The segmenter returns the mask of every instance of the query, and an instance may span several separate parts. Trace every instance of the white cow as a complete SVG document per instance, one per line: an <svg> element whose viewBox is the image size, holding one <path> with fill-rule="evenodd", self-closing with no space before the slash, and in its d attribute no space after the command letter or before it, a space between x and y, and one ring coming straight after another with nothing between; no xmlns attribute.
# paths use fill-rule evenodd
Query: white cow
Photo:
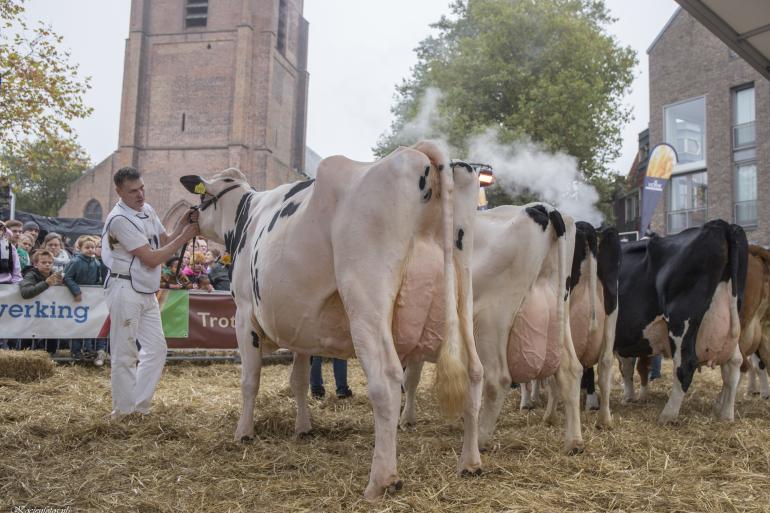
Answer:
<svg viewBox="0 0 770 513"><path fill-rule="evenodd" d="M497 419L512 382L521 383L554 375L565 403L566 421L565 450L569 453L577 453L583 450L579 405L581 367L572 345L567 307L566 283L574 247L575 227L571 218L562 216L549 205L539 203L522 206L503 206L476 214L473 263L474 325L479 356L484 367L484 390L480 415L479 445L486 448L494 431ZM402 427L411 427L415 422L415 394L422 366L418 363L408 365L406 373L406 401L401 420Z"/></svg>
<svg viewBox="0 0 770 513"><path fill-rule="evenodd" d="M375 163L359 163L338 155L321 161L316 180L282 185L270 191L254 192L240 171L229 169L208 180L195 175L181 178L186 189L201 194L200 225L202 235L225 244L233 259L232 290L236 305L236 333L242 361L243 411L234 435L237 441L254 437L254 402L259 386L262 354L282 347L296 353L290 383L297 405L295 432L299 435L311 431L307 401L310 354L346 358L357 356L367 377L369 397L374 411L375 439L370 479L364 495L368 500L401 488L396 466L396 443L403 359L438 359L437 390L443 409L451 415L464 415L464 441L458 471L477 475L482 470L477 440L483 369L476 353L472 329L472 294L470 268L478 177L469 165L450 165L441 147L424 141L411 148L401 148Z"/></svg>

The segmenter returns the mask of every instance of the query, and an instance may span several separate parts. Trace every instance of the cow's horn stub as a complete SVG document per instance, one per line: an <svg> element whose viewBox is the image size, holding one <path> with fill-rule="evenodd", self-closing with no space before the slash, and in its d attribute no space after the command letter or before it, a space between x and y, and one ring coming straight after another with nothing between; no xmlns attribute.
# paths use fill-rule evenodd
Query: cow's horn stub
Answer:
<svg viewBox="0 0 770 513"><path fill-rule="evenodd" d="M197 194L201 194L205 193L205 186L200 176L196 175L187 175L180 178L181 183L190 193Z"/></svg>

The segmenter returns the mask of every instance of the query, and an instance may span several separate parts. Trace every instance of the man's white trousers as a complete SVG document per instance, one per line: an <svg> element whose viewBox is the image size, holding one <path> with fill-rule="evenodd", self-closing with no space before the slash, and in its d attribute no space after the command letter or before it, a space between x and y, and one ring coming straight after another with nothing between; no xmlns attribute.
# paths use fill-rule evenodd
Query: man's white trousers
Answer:
<svg viewBox="0 0 770 513"><path fill-rule="evenodd" d="M134 412L148 413L156 386L160 379L166 358L167 346L162 328L159 305L155 294L146 294L135 292L129 280L110 277L106 292L111 321L110 329L111 373L113 416L120 416ZM142 350L137 349L137 340Z"/></svg>

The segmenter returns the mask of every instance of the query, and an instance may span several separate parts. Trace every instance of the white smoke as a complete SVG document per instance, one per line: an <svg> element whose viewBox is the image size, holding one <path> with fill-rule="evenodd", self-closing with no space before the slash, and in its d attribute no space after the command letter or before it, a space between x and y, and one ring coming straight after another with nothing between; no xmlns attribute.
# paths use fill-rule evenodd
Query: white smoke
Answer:
<svg viewBox="0 0 770 513"><path fill-rule="evenodd" d="M467 143L468 153L465 157L452 150L452 158L462 158L470 162L484 163L492 166L497 182L509 195L514 196L527 192L532 193L574 219L585 221L598 226L603 220L602 214L594 207L599 198L597 191L583 180L576 158L564 153L550 153L532 141L523 141L507 144L500 143L497 131L490 128L481 135L473 137ZM400 144L409 145L423 139L438 139L451 148L441 131L442 121L438 106L444 94L438 89L430 87L419 100L419 110L415 118L404 125L394 139Z"/></svg>
<svg viewBox="0 0 770 513"><path fill-rule="evenodd" d="M470 140L468 146L469 150L468 161L488 164L492 166L497 182L509 195L514 196L527 192L535 193L541 200L550 204L572 217L576 221L585 221L597 226L603 221L603 215L594 207L600 197L594 187L584 181L578 167L577 158L563 153L550 153L531 141L522 141L510 144L500 144L496 130L489 129L485 133Z"/></svg>
<svg viewBox="0 0 770 513"><path fill-rule="evenodd" d="M443 97L443 93L438 89L430 86L419 100L419 110L416 116L404 125L395 137L397 143L405 145L410 145L425 139L436 139L445 141L445 137L440 134L440 115L438 107L438 103Z"/></svg>

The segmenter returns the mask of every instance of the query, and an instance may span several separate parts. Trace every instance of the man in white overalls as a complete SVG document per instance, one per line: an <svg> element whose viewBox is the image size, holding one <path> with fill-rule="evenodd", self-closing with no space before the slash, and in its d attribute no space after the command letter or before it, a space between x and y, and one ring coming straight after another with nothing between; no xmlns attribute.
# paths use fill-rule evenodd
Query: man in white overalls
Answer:
<svg viewBox="0 0 770 513"><path fill-rule="evenodd" d="M159 305L155 294L159 288L162 263L169 259L184 243L198 234L197 211L191 210L184 214L173 234L168 235L153 208L145 202L144 184L139 171L130 167L123 167L114 176L116 191L120 199L107 217L102 238L102 259L111 272L105 286L107 302L111 317L110 334L112 402L112 419L118 420L134 412L148 414L156 386L160 379L166 358L167 346L162 328ZM137 349L137 340L141 348Z"/></svg>

